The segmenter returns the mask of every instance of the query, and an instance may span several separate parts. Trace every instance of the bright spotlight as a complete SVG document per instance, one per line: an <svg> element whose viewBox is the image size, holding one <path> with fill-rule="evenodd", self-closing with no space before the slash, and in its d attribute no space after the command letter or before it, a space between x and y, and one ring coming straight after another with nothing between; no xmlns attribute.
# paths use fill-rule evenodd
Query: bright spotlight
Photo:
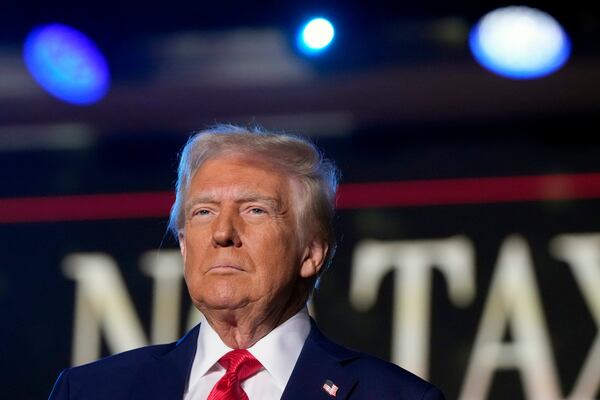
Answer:
<svg viewBox="0 0 600 400"><path fill-rule="evenodd" d="M478 62L486 68L500 75L511 78L522 79L536 78L550 74L560 68L567 60L570 54L571 47L569 38L560 25L553 17L546 13L536 9L523 6L512 6L495 10L485 15L470 32L469 43L471 51Z"/></svg>
<svg viewBox="0 0 600 400"><path fill-rule="evenodd" d="M75 104L82 105L92 104L100 100L108 92L110 78L107 63L101 52L89 38L79 31L63 24L49 24L34 29L27 37L24 47L24 60L32 76L50 94L64 101Z"/></svg>
<svg viewBox="0 0 600 400"><path fill-rule="evenodd" d="M326 19L322 18L314 18L305 25L304 26L301 31L298 38L298 45L301 51L307 54L314 54L319 53L326 49L331 43L335 34L334 26Z"/></svg>

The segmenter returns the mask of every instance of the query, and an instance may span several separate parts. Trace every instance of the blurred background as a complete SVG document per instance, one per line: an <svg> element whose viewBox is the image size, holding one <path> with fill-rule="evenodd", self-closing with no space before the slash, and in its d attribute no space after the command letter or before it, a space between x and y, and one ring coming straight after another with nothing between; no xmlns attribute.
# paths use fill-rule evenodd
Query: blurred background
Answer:
<svg viewBox="0 0 600 400"><path fill-rule="evenodd" d="M336 257L311 304L313 314L326 334L343 344L394 362L439 385L450 399L594 399L600 397L600 144L598 129L600 118L600 10L591 3L535 1L523 3L423 1L411 4L374 0L368 1L122 3L117 6L101 2L13 2L0 5L0 257L0 394L7 399L46 399L60 370L137 346L176 340L198 320L183 286L177 245L166 231L179 151L191 133L218 123L256 125L311 137L343 172L336 221L339 243Z"/></svg>

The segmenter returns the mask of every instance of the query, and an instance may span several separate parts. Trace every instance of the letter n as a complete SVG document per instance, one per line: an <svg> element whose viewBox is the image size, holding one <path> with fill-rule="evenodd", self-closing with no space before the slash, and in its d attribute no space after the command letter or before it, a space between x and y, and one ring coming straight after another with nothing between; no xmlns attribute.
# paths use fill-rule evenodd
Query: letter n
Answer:
<svg viewBox="0 0 600 400"><path fill-rule="evenodd" d="M72 354L72 365L78 365L95 360L100 356L101 347L100 334L104 333L109 352L115 353L146 345L147 341L142 326L116 264L112 258L105 254L99 253L89 253L87 254L73 254L66 257L63 263L63 271L65 275L76 282L75 307Z"/></svg>

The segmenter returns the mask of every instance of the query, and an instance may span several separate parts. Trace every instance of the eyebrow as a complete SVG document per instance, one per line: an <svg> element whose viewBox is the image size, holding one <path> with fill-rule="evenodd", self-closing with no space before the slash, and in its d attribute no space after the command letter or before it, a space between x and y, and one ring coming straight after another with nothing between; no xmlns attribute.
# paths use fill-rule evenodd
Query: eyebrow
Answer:
<svg viewBox="0 0 600 400"><path fill-rule="evenodd" d="M281 201L277 198L251 192L245 192L239 194L236 199L235 202L239 204L243 203L254 202L264 203L278 212L282 207ZM218 204L220 202L215 195L208 193L207 193L194 196L187 201L185 207L186 214L194 206L198 204Z"/></svg>

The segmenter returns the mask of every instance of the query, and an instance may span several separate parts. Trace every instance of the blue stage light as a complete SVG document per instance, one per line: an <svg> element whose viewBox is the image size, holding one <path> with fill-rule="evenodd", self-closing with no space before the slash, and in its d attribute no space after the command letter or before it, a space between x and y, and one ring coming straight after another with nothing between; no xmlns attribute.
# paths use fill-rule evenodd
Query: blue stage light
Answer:
<svg viewBox="0 0 600 400"><path fill-rule="evenodd" d="M495 10L485 15L471 31L469 39L470 48L476 60L486 68L502 76L518 79L538 78L549 74L560 68L569 58L571 47L569 38L558 22L550 15L537 9L521 6L512 6Z"/></svg>
<svg viewBox="0 0 600 400"><path fill-rule="evenodd" d="M325 18L314 18L305 25L301 30L298 36L298 45L300 50L306 54L316 54L325 50L331 43L335 34L334 26Z"/></svg>
<svg viewBox="0 0 600 400"><path fill-rule="evenodd" d="M82 33L68 26L60 24L49 24L34 29L28 36L25 42L23 55L26 64L32 76L50 94L64 101L75 104L82 105L92 104L100 100L107 93L110 82L110 76L107 63L101 52L92 41Z"/></svg>

